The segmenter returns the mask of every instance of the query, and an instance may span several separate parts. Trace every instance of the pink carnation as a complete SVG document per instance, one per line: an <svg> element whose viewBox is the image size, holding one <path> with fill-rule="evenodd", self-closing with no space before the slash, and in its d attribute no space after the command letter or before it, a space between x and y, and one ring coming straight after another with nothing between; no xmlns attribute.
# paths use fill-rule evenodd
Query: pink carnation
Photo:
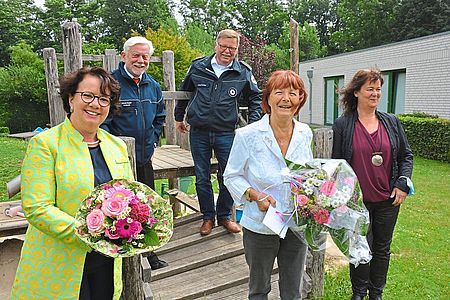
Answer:
<svg viewBox="0 0 450 300"><path fill-rule="evenodd" d="M117 221L115 225L117 234L121 237L124 238L134 238L140 233L142 229L142 225L138 221L132 220L128 218L129 219L121 219Z"/></svg>
<svg viewBox="0 0 450 300"><path fill-rule="evenodd" d="M315 221L319 224L325 224L329 223L329 211L325 209L321 209L314 213L314 217Z"/></svg>
<svg viewBox="0 0 450 300"><path fill-rule="evenodd" d="M305 206L308 202L309 200L307 196L303 195L296 195L297 204L300 206Z"/></svg>
<svg viewBox="0 0 450 300"><path fill-rule="evenodd" d="M148 223L151 229L153 226L153 225L157 223L157 221L153 215L152 218L151 216L148 220ZM164 224L167 225L167 223Z"/></svg>
<svg viewBox="0 0 450 300"><path fill-rule="evenodd" d="M103 222L104 224L104 219L105 217L102 211L98 209L94 209L87 215L86 220L87 226L90 233L99 233L103 232L104 227Z"/></svg>
<svg viewBox="0 0 450 300"><path fill-rule="evenodd" d="M320 192L326 196L332 196L336 191L336 183L331 181L325 181L327 182L323 183L320 189Z"/></svg>
<svg viewBox="0 0 450 300"><path fill-rule="evenodd" d="M136 201L132 201L130 204L131 210L129 216L133 219L141 223L142 223L148 220L150 215L151 209L149 205L141 203L142 202Z"/></svg>

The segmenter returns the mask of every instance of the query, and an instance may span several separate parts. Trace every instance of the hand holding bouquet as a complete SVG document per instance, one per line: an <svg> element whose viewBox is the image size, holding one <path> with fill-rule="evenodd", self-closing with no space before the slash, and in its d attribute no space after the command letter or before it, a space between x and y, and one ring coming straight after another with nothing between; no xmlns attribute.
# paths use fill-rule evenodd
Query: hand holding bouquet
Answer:
<svg viewBox="0 0 450 300"><path fill-rule="evenodd" d="M371 260L370 250L365 237L368 228L369 220L368 212L363 203L362 195L356 175L345 160L329 159L314 159L304 166L295 164L286 160L289 170L288 174L291 190L291 198L294 208L292 219L295 225L290 227L298 236L302 235L312 250L318 250L322 246L317 243L321 231L328 231L337 246L349 259L352 264L367 263Z"/></svg>
<svg viewBox="0 0 450 300"><path fill-rule="evenodd" d="M84 201L81 205L75 217L78 222L76 234L87 244L98 252L111 257L127 257L157 249L167 243L172 234L173 226L172 210L169 203L146 185L138 182L121 179L116 179L96 187Z"/></svg>

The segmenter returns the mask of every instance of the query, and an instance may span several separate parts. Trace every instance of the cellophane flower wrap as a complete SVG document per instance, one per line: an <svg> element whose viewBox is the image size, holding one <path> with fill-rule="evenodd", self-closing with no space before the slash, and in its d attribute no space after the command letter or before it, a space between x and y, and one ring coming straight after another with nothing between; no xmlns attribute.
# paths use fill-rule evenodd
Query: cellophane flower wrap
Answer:
<svg viewBox="0 0 450 300"><path fill-rule="evenodd" d="M361 263L368 263L371 258L370 250L366 238L369 222L369 214L363 203L361 190L355 173L345 160L337 159L315 159L304 165L298 165L286 160L289 170L288 174L291 192L291 198L294 210L292 214L291 229L298 236L305 239L311 249L316 250L322 249L326 240L320 234L325 231L329 233L337 247L348 257L350 262L356 266Z"/></svg>
<svg viewBox="0 0 450 300"><path fill-rule="evenodd" d="M77 227L76 234L88 245L98 252L110 257L128 257L157 249L168 242L173 232L173 215L171 207L168 201L160 196L148 186L140 182L121 179L115 179L106 183L97 186L82 203L75 217L77 221Z"/></svg>

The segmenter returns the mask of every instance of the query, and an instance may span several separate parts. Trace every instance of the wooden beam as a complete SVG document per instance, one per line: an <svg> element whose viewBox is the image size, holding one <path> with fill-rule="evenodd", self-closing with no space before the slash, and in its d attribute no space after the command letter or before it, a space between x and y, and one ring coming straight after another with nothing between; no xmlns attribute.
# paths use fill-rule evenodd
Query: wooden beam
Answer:
<svg viewBox="0 0 450 300"><path fill-rule="evenodd" d="M296 73L299 74L299 31L298 24L295 20L291 18L290 21L290 69Z"/></svg>
<svg viewBox="0 0 450 300"><path fill-rule="evenodd" d="M55 49L51 48L45 48L43 51L43 56L44 60L47 88L49 110L50 120L51 127L55 126L64 121L66 114L63 107L63 103L61 98L59 94L59 89L60 87L58 77L58 69L56 56Z"/></svg>
<svg viewBox="0 0 450 300"><path fill-rule="evenodd" d="M82 67L82 47L81 26L77 23L76 19L71 22L66 22L62 25L63 37L64 68L64 72L67 73L75 72Z"/></svg>

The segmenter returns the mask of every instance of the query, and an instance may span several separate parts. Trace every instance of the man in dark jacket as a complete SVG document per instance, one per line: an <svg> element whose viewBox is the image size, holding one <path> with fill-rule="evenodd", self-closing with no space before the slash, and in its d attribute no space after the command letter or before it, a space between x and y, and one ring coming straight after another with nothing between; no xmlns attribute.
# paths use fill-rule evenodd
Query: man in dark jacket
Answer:
<svg viewBox="0 0 450 300"><path fill-rule="evenodd" d="M203 216L203 223L200 229L200 235L206 235L211 232L217 215L218 224L224 226L229 232L234 233L240 232L240 228L231 218L233 201L223 182L222 174L225 169L234 137L234 131L238 122L239 103L246 103L248 107L248 117L250 123L259 120L261 116L261 93L253 76L250 67L235 59L239 45L239 34L232 30L226 29L219 32L215 44L215 54L194 60L179 90L193 92L193 97L188 101L178 101L175 110L176 129L185 134L188 130L184 122L185 116L190 128L189 133L191 150L195 166L197 194ZM219 193L216 206L215 207L211 182L210 161L213 149L219 164L218 180L219 184Z"/></svg>
<svg viewBox="0 0 450 300"><path fill-rule="evenodd" d="M125 42L123 50L121 54L122 61L117 69L112 72L113 77L120 83L120 96L121 112L118 116L110 114L101 127L104 129L117 136L129 136L135 138L137 173L137 180L145 184L154 189L154 178L152 162L151 160L156 146L159 141L166 115L165 107L160 86L152 77L145 72L149 66L150 58L154 51L152 42L143 37L132 37ZM167 263L159 259L153 252L149 257L149 259L152 269L155 269L167 266Z"/></svg>

